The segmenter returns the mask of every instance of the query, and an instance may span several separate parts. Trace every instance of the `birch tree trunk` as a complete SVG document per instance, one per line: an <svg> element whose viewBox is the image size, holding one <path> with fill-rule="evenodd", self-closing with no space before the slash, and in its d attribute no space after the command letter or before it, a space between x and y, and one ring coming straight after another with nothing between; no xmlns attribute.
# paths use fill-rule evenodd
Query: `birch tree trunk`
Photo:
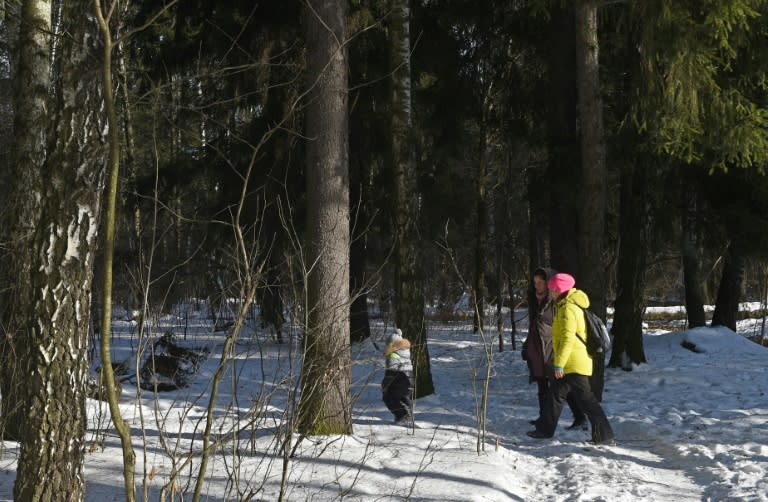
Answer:
<svg viewBox="0 0 768 502"><path fill-rule="evenodd" d="M62 33L69 35L61 38L53 66L55 86L48 112L47 156L44 168L45 179L40 204L40 219L33 234L30 249L32 302L22 307L26 320L24 336L29 340L28 362L31 371L25 380L25 422L14 492L15 499L33 502L60 500L64 493L70 502L84 499L83 457L86 422L85 401L85 385L87 373L86 345L89 322L89 305L100 210L100 196L104 187L103 170L105 159L103 100L100 91L98 32L91 10L92 0L77 0L64 3L62 13Z"/></svg>
<svg viewBox="0 0 768 502"><path fill-rule="evenodd" d="M309 0L305 9L304 29L308 51L307 56L310 88L306 113L307 239L306 243L307 283L307 321L299 409L299 431L305 434L352 434L351 411L351 365L349 311L349 247L350 241L348 151L348 86L346 38L346 3L332 0Z"/></svg>
<svg viewBox="0 0 768 502"><path fill-rule="evenodd" d="M418 197L414 147L412 141L413 133L410 54L410 0L393 0L390 18L391 67L393 71L392 102L392 161L394 169L396 248L396 292L395 305L397 325L411 342L415 382L415 397L421 397L432 394L434 390L431 373L424 317L424 297L419 248L418 221Z"/></svg>

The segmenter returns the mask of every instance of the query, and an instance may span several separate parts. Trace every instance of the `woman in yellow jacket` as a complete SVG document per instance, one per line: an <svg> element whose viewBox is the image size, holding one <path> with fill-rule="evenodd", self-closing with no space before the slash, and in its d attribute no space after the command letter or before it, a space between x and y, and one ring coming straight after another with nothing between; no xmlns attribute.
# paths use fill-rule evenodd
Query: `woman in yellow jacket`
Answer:
<svg viewBox="0 0 768 502"><path fill-rule="evenodd" d="M614 435L605 413L590 387L589 378L592 374L593 364L586 347L586 324L583 310L589 307L590 302L585 292L575 288L575 279L569 274L559 273L552 276L547 283L550 296L555 303L555 315L552 326L552 337L554 358L553 362L555 379L546 400L544 412L535 430L529 431L528 436L535 438L551 438L554 434L566 398L571 397L580 410L586 414L592 426L592 441L596 444L613 444Z"/></svg>

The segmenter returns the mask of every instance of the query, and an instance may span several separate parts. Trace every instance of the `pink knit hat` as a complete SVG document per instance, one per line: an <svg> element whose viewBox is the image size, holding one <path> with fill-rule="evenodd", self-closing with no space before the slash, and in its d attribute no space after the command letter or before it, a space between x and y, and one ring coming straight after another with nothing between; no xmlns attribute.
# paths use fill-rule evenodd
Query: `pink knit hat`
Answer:
<svg viewBox="0 0 768 502"><path fill-rule="evenodd" d="M557 273L550 278L547 283L547 287L551 290L557 292L555 293L561 294L569 290L574 287L575 283L575 279L571 275L564 273Z"/></svg>

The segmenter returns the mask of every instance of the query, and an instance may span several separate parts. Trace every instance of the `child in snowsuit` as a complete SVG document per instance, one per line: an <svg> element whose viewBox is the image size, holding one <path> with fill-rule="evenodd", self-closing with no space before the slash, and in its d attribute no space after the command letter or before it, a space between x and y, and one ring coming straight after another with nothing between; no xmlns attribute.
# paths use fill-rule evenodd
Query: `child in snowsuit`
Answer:
<svg viewBox="0 0 768 502"><path fill-rule="evenodd" d="M412 420L412 400L411 395L413 386L412 381L413 369L410 356L410 342L402 337L401 329L397 329L387 339L387 346L384 351L386 367L385 374L381 384L383 401L395 417L395 423L405 423Z"/></svg>

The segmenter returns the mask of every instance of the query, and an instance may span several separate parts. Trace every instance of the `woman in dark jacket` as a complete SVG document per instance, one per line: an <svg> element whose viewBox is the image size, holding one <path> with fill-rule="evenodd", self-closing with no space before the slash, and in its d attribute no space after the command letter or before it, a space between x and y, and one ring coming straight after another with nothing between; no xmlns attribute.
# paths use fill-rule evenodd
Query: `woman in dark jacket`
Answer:
<svg viewBox="0 0 768 502"><path fill-rule="evenodd" d="M551 365L552 353L552 343L551 326L553 318L553 304L549 298L546 285L548 278L555 273L552 269L537 268L533 275L533 279L529 291L529 326L528 335L523 345L523 357L526 361L529 369L529 383L536 382L538 388L539 418L530 422L534 424L541 419L544 401L549 385L549 379L553 374Z"/></svg>
<svg viewBox="0 0 768 502"><path fill-rule="evenodd" d="M554 377L552 343L552 324L554 316L554 303L550 298L548 293L547 282L549 278L556 274L556 270L540 267L535 270L529 292L529 332L522 349L523 358L527 362L529 369L529 383L536 382L538 390L539 417L529 423L537 425L541 419L545 401L551 382ZM575 406L569 398L568 403L574 415L574 422L569 428L586 428L586 417Z"/></svg>

